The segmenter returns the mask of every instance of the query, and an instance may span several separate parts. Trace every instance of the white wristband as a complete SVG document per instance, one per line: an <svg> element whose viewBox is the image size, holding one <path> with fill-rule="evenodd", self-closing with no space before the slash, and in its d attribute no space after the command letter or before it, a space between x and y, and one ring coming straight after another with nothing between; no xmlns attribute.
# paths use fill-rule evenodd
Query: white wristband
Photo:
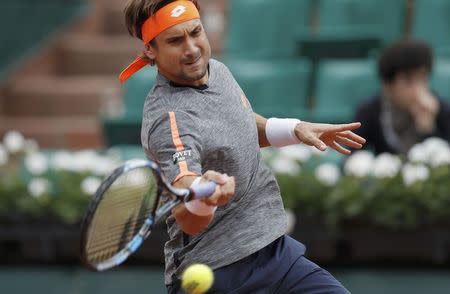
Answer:
<svg viewBox="0 0 450 294"><path fill-rule="evenodd" d="M295 119L290 119L268 118L265 129L267 139L271 146L277 147L281 147L300 143L300 140L296 136L294 132L295 126L302 121Z"/></svg>
<svg viewBox="0 0 450 294"><path fill-rule="evenodd" d="M199 199L195 199L197 200L192 200L184 203L187 209L187 210L193 214L200 216L208 216L214 214L217 208L217 206L212 206L205 203ZM201 177L197 177L192 183L191 186L198 184L198 183L201 179Z"/></svg>

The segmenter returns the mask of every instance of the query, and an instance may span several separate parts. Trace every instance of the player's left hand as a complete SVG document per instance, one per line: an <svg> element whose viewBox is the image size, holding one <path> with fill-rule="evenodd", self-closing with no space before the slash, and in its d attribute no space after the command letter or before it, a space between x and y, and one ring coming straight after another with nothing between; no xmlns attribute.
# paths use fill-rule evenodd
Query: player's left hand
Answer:
<svg viewBox="0 0 450 294"><path fill-rule="evenodd" d="M366 140L353 132L351 131L360 127L361 123L358 122L346 124L327 124L304 122L297 124L294 131L298 139L304 144L313 146L322 151L326 150L328 146L345 155L348 155L352 152L348 149L343 147L343 145L355 149L361 149Z"/></svg>

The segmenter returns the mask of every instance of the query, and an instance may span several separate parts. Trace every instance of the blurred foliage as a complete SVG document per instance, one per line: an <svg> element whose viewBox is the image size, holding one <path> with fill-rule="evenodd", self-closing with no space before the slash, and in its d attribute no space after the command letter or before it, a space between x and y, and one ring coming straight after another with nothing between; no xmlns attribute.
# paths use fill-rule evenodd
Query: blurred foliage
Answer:
<svg viewBox="0 0 450 294"><path fill-rule="evenodd" d="M125 157L121 150L113 148L99 152L92 150L83 150L76 152L71 152L64 150L40 150L35 141L26 139L19 132L11 131L6 133L0 145L0 222L6 223L29 222L39 221L44 222L61 222L67 224L74 224L81 221L88 203L105 176L121 163L121 158ZM133 152L138 148L132 148Z"/></svg>
<svg viewBox="0 0 450 294"><path fill-rule="evenodd" d="M58 172L54 171L49 171L44 175L40 175L40 177L46 177L50 183L48 191L44 191L35 197L31 195L29 185L31 182L21 175L20 168L21 155L16 158L12 160L8 165L0 168L0 220L4 222L16 222L41 220L60 221L64 223L71 224L76 223L80 221L90 198L91 197L81 190L81 182L86 178L87 174L82 174L75 172L62 171Z"/></svg>
<svg viewBox="0 0 450 294"><path fill-rule="evenodd" d="M417 147L410 158L401 158L385 154L376 157L364 150L346 158L333 151L321 153L302 145L291 146L280 149L263 149L262 153L264 160L273 170L278 180L285 206L299 215L315 218L335 229L345 221L354 220L394 228L410 228L422 224L450 223L450 148L447 143L434 140L427 145ZM21 145L23 141L18 134L14 134L0 148L0 222L17 222L48 221L72 224L80 222L87 205L103 178L124 160L144 156L140 148L114 148L100 152L89 150L70 152L62 150L44 152L35 147L28 151Z"/></svg>
<svg viewBox="0 0 450 294"><path fill-rule="evenodd" d="M450 224L450 166L446 164L437 166L425 165L429 171L427 179L417 180L410 184L405 182L404 175L402 168L408 160L405 160L395 175L391 177L377 177L370 173L363 176L357 176L344 172L344 160L336 166L340 169L340 175L335 183L327 183L319 179L317 168L321 163L317 163L317 157L312 156L303 161L295 160L301 169L299 173L289 173L284 170L278 171L271 163L283 154L274 152L267 163L273 168L279 184L285 207L295 211L298 216L313 216L327 224L330 228L335 229L346 221L357 221L397 229L404 229L413 228L422 224ZM328 158L322 158L322 164L328 162Z"/></svg>

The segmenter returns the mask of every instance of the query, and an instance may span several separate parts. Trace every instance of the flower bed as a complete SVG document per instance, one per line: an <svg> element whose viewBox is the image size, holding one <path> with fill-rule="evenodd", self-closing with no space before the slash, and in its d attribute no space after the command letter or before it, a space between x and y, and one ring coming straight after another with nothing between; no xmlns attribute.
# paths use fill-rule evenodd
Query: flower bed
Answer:
<svg viewBox="0 0 450 294"><path fill-rule="evenodd" d="M406 159L390 154L382 154L376 157L366 151L358 151L347 159L333 151L322 153L304 145L291 146L280 149L264 149L262 154L265 160L274 171L278 180L286 207L300 215L319 218L332 228L338 226L340 222L350 219L357 219L365 222L394 228L411 227L421 224L449 222L450 216L450 148L447 142L435 138L431 138L413 147ZM86 205L104 177L124 160L133 157L145 157L138 146L127 156L121 148L113 148L100 152L89 150L71 152L60 150L41 152L34 141L24 139L22 135L16 132L10 132L5 136L0 148L0 219L22 218L56 218L64 223L72 224L80 221Z"/></svg>
<svg viewBox="0 0 450 294"><path fill-rule="evenodd" d="M16 132L9 132L5 137L0 148L0 220L4 222L11 222L49 219L67 224L78 223L82 217L87 204L105 176L121 163L122 157L119 150L113 148L102 152L97 152L93 150L87 150L72 152L63 150L49 151L41 151L33 140L25 140L21 134Z"/></svg>
<svg viewBox="0 0 450 294"><path fill-rule="evenodd" d="M391 228L411 228L420 224L441 223L448 223L450 219L450 148L448 142L435 138L431 138L413 147L405 159L388 153L375 156L367 151L357 151L346 160L329 151L332 154L322 154L302 145L285 147L279 151L270 150L264 151L264 156L276 174L286 206L301 215L314 216L322 220L332 228L349 219L357 219L364 222Z"/></svg>

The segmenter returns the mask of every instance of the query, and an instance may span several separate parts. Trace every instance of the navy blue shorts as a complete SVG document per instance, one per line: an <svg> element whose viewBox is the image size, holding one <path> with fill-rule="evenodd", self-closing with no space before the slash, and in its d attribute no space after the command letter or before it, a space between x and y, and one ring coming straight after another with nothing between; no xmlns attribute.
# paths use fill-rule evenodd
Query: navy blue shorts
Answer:
<svg viewBox="0 0 450 294"><path fill-rule="evenodd" d="M278 293L282 294L291 293L320 294L345 294L350 293L328 272L309 260L304 255L305 249L304 245L288 236L282 236L264 248L247 257L227 266L215 270L214 273L215 280L213 286L207 294L218 293L231 293L235 294L260 293ZM169 294L179 294L184 293L180 288L180 282L178 281L167 287Z"/></svg>

